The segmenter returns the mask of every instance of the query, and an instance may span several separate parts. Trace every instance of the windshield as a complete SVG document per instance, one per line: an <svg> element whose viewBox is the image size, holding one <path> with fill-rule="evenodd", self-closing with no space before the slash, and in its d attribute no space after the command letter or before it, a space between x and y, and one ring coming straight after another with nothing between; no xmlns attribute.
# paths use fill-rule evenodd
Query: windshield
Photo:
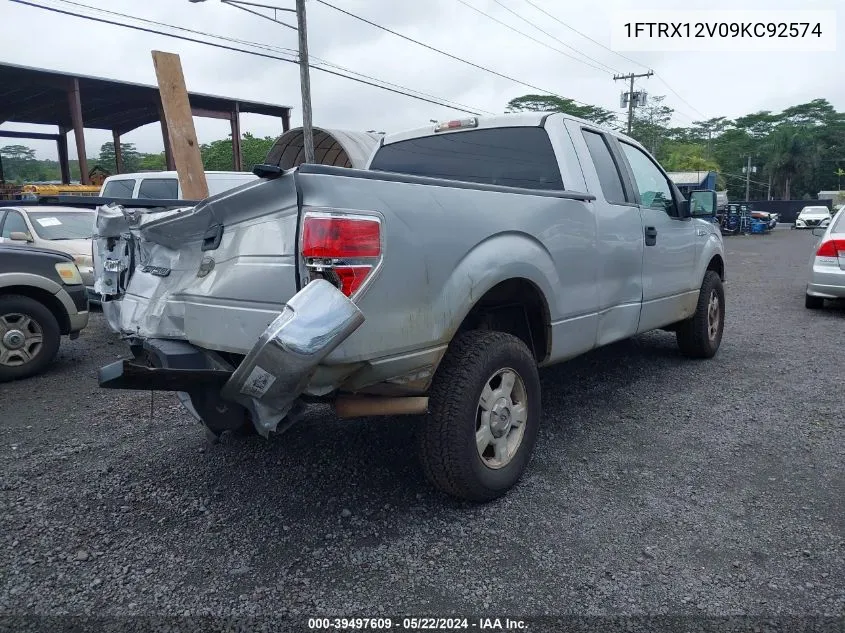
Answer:
<svg viewBox="0 0 845 633"><path fill-rule="evenodd" d="M93 231L95 215L95 211L78 210L80 211L67 211L59 212L51 211L27 212L31 223L39 238L47 240L90 239L93 235Z"/></svg>
<svg viewBox="0 0 845 633"><path fill-rule="evenodd" d="M828 207L822 206L812 206L810 207L806 207L802 209L800 215L811 214L820 214L820 213L829 215L830 211Z"/></svg>

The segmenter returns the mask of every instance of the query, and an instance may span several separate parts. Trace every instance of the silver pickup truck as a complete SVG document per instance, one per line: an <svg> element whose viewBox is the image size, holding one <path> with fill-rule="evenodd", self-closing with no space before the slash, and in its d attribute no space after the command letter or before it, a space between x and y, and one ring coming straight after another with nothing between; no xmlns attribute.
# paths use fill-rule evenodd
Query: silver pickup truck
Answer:
<svg viewBox="0 0 845 633"><path fill-rule="evenodd" d="M109 324L129 341L134 357L100 369L102 387L173 391L211 434L249 430L265 435L288 428L309 401L332 402L339 417L412 414L424 415L419 440L420 463L433 485L454 496L479 501L499 497L521 477L532 451L541 417L539 369L635 334L657 329L675 332L681 353L691 358L712 358L721 343L725 315L723 242L717 227L706 219L715 215L716 192L696 192L686 201L655 160L634 140L566 115L534 113L452 121L385 137L364 171L306 164L290 172L267 166L256 169L263 178L188 207L143 213L113 205L99 207L95 251L96 284Z"/></svg>

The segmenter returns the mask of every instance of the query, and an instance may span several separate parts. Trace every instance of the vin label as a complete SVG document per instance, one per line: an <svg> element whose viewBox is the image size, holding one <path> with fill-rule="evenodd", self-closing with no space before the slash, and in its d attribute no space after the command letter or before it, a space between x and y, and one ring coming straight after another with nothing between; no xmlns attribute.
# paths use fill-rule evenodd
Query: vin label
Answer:
<svg viewBox="0 0 845 633"><path fill-rule="evenodd" d="M740 11L707 10L703 11L663 10L617 11L611 17L611 48L616 51L773 52L781 51L804 52L832 52L837 50L837 14L834 10Z"/></svg>

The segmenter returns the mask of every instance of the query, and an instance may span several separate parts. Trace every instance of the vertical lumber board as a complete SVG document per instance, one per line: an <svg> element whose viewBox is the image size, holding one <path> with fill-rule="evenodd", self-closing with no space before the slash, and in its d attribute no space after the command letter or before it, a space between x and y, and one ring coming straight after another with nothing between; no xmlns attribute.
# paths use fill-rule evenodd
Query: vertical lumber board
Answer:
<svg viewBox="0 0 845 633"><path fill-rule="evenodd" d="M185 199L203 199L208 197L208 188L193 120L192 113L179 56L175 54L158 51L152 51L163 111L171 149L182 191L181 197Z"/></svg>

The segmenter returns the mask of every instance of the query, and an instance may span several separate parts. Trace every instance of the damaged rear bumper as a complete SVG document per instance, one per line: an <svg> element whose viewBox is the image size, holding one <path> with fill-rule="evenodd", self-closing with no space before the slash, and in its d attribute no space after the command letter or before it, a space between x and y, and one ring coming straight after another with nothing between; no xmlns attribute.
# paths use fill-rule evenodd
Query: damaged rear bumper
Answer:
<svg viewBox="0 0 845 633"><path fill-rule="evenodd" d="M237 367L232 367L216 353L202 349L184 341L156 339L147 339L134 348L136 359L117 362L102 368L99 373L99 385L105 388L177 391L187 407L185 395L211 390L227 401L245 408L256 430L263 435L275 430L305 389L321 361L363 323L364 316L354 303L328 281L314 280L292 297L283 310L263 332L251 350Z"/></svg>

